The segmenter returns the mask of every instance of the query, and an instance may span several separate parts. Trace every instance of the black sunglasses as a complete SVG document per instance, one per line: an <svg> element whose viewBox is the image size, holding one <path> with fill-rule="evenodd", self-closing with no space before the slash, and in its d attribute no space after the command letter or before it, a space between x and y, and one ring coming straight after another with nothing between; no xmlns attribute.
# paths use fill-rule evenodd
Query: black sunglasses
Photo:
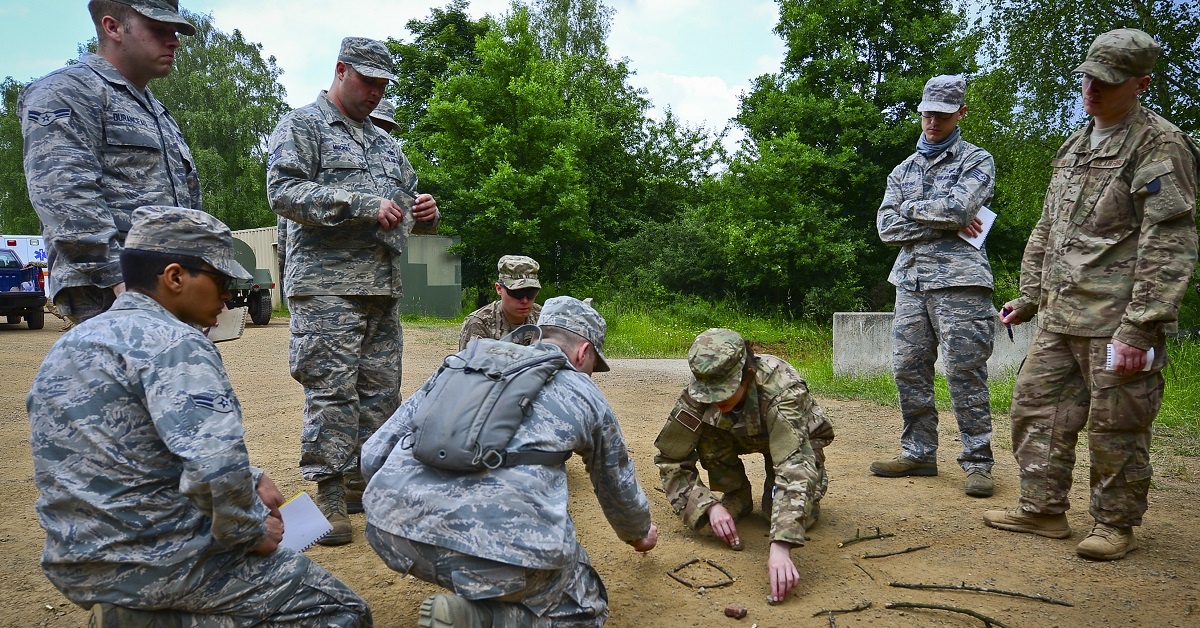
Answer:
<svg viewBox="0 0 1200 628"><path fill-rule="evenodd" d="M184 266L182 267L190 271L203 273L209 275L214 281L219 291L224 292L228 290L233 278L217 271L208 269L190 266Z"/></svg>
<svg viewBox="0 0 1200 628"><path fill-rule="evenodd" d="M516 290L511 290L506 287L504 289L510 297L519 300L531 300L535 299L539 291L539 288L533 287Z"/></svg>

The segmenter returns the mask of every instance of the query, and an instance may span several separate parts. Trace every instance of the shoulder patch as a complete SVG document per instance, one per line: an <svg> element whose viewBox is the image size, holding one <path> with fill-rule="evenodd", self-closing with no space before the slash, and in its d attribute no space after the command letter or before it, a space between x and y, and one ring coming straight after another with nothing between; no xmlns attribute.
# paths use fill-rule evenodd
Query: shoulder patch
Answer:
<svg viewBox="0 0 1200 628"><path fill-rule="evenodd" d="M70 108L61 108L51 111L41 112L30 110L28 114L28 118L30 122L42 126L47 126L53 122L62 119L69 119L70 115Z"/></svg>
<svg viewBox="0 0 1200 628"><path fill-rule="evenodd" d="M698 429L701 423L701 420L689 411L685 409L681 408L673 414L672 418L694 433Z"/></svg>
<svg viewBox="0 0 1200 628"><path fill-rule="evenodd" d="M188 395L196 406L223 413L230 413L234 408L234 404L228 395L204 392L206 393L195 393Z"/></svg>

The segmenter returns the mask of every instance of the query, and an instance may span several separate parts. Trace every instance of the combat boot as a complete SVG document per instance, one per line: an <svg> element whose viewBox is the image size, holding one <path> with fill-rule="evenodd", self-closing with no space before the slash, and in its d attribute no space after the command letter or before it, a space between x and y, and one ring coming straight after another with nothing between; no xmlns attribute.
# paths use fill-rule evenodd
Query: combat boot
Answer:
<svg viewBox="0 0 1200 628"><path fill-rule="evenodd" d="M1137 548L1137 544L1131 527L1118 527L1097 522L1088 536L1077 547L1077 554L1082 557L1097 560L1115 560L1123 558L1127 553Z"/></svg>
<svg viewBox="0 0 1200 628"><path fill-rule="evenodd" d="M93 605L90 611L87 624L87 628L182 628L185 624L185 614L172 611L154 611L136 610L118 606L108 603L98 603Z"/></svg>
<svg viewBox="0 0 1200 628"><path fill-rule="evenodd" d="M352 529L350 520L347 514L345 496L346 492L342 477L338 476L325 479L318 482L318 492L316 502L319 508L334 528L317 542L322 545L331 546L349 544L352 540Z"/></svg>
<svg viewBox="0 0 1200 628"><path fill-rule="evenodd" d="M938 476L937 462L922 462L901 456L897 456L892 459L873 462L868 469L874 474L883 477L930 476Z"/></svg>
<svg viewBox="0 0 1200 628"><path fill-rule="evenodd" d="M363 493L366 487L366 483L359 470L348 471L344 476L346 492L345 493L346 510L348 514L356 514L364 512L362 501Z"/></svg>
<svg viewBox="0 0 1200 628"><path fill-rule="evenodd" d="M493 623L492 613L485 605L473 602L457 595L439 594L428 597L424 600L419 608L417 628L490 628Z"/></svg>
<svg viewBox="0 0 1200 628"><path fill-rule="evenodd" d="M991 472L989 470L981 468L972 468L967 471L965 489L966 495L976 497L989 497L993 495L994 489L994 484Z"/></svg>
<svg viewBox="0 0 1200 628"><path fill-rule="evenodd" d="M1036 534L1050 538L1061 539L1068 538L1071 533L1065 514L1049 515L1039 515L1027 512L1020 508L1012 509L988 510L983 514L984 524L999 529L1016 532Z"/></svg>

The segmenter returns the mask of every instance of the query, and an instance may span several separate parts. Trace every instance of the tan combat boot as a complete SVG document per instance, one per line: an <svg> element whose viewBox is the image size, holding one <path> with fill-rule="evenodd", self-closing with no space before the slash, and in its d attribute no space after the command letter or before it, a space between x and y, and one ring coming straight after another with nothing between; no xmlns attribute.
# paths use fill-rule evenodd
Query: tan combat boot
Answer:
<svg viewBox="0 0 1200 628"><path fill-rule="evenodd" d="M348 514L356 514L364 512L362 501L363 493L366 487L366 483L360 471L355 470L345 473L344 478L346 491L345 496L346 509Z"/></svg>
<svg viewBox="0 0 1200 628"><path fill-rule="evenodd" d="M965 491L966 495L976 497L989 497L993 495L994 489L994 482L990 470L979 468L973 468L968 471L966 476Z"/></svg>
<svg viewBox="0 0 1200 628"><path fill-rule="evenodd" d="M345 493L345 488L342 477L338 476L318 482L318 493L315 502L334 528L317 542L322 545L331 546L349 544L352 540L352 530L351 523L346 510Z"/></svg>
<svg viewBox="0 0 1200 628"><path fill-rule="evenodd" d="M869 469L873 474L884 477L931 476L938 476L937 462L922 462L901 456L897 456L892 459L876 461L871 464Z"/></svg>
<svg viewBox="0 0 1200 628"><path fill-rule="evenodd" d="M1137 544L1131 527L1119 527L1097 522L1088 536L1077 547L1077 554L1082 557L1097 560L1115 560L1123 558L1127 553L1137 548Z"/></svg>
<svg viewBox="0 0 1200 628"><path fill-rule="evenodd" d="M983 514L984 524L999 529L1016 532L1036 534L1050 538L1061 539L1068 538L1071 533L1065 514L1049 515L1039 515L1027 512L1020 508L988 510Z"/></svg>

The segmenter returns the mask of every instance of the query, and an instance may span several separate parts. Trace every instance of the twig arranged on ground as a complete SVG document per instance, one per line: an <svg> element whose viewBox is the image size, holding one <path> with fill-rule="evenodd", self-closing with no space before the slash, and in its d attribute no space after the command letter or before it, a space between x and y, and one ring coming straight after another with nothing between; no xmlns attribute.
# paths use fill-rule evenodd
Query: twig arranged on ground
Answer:
<svg viewBox="0 0 1200 628"><path fill-rule="evenodd" d="M859 569L865 574L873 581L875 580L874 576L864 568L856 562L852 561L852 564Z"/></svg>
<svg viewBox="0 0 1200 628"><path fill-rule="evenodd" d="M922 584L891 582L889 586L901 588L916 589L958 590L988 593L1030 599L1073 608L1074 603L1043 596L983 587L969 586L964 582L958 585Z"/></svg>
<svg viewBox="0 0 1200 628"><path fill-rule="evenodd" d="M839 548L855 543L867 540L873 540L886 538L895 536L895 533L882 533L879 527L875 527L875 535L861 536L859 529L856 529L856 535L854 538L838 543Z"/></svg>
<svg viewBox="0 0 1200 628"><path fill-rule="evenodd" d="M868 601L849 609L822 609L813 614L813 618L824 614L828 614L832 615L837 614L843 614L859 612L871 608L873 603Z"/></svg>
<svg viewBox="0 0 1200 628"><path fill-rule="evenodd" d="M830 628L836 628L836 624L835 617L834 613L830 612L828 616L828 620Z"/></svg>
<svg viewBox="0 0 1200 628"><path fill-rule="evenodd" d="M885 608L889 609L908 608L941 610L969 615L984 622L986 628L1010 628L1009 626L992 618L972 610L945 605L901 602L893 602L885 604Z"/></svg>
<svg viewBox="0 0 1200 628"><path fill-rule="evenodd" d="M917 551L930 548L929 544L920 546L910 547L903 550L885 553L873 554L866 554L861 557L865 559L870 559L888 557Z"/></svg>
<svg viewBox="0 0 1200 628"><path fill-rule="evenodd" d="M735 579L732 573L722 566L709 559L705 559L705 563L721 572L728 579L708 584L697 584L677 574L683 569L699 562L699 558L693 558L677 566L672 570L666 573L668 576L690 588L697 588L704 589L725 587L733 584Z"/></svg>

